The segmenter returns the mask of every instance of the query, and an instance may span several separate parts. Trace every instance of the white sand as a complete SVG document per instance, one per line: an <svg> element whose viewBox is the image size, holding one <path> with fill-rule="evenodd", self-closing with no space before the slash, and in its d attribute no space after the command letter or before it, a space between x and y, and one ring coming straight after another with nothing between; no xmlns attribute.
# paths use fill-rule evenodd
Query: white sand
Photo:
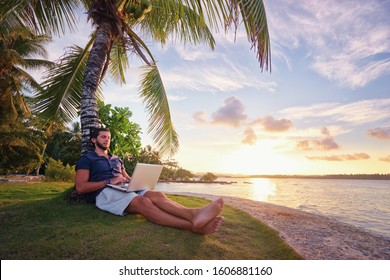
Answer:
<svg viewBox="0 0 390 280"><path fill-rule="evenodd" d="M361 259L366 260L381 259L390 260L390 238L385 237L375 233L346 224L324 216L309 213L287 207L274 205L269 203L231 197L224 197L225 203L232 206L240 209L248 213L278 231L281 238L283 239L302 256L306 259L315 260L356 260ZM210 195L186 193L179 193L184 195L201 197L209 199L214 199L217 197Z"/></svg>

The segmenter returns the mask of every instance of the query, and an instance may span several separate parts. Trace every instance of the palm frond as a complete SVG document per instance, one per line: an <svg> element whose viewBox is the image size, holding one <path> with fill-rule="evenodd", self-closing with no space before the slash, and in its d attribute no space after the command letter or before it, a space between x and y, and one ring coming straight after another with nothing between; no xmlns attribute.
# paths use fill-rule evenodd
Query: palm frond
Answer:
<svg viewBox="0 0 390 280"><path fill-rule="evenodd" d="M17 36L17 37L14 41L14 48L20 55L24 56L29 55L30 57L33 56L37 55L38 56L47 57L47 53L46 49L44 45L47 43L51 42L51 38L47 36L43 35L36 35L31 32L30 34Z"/></svg>
<svg viewBox="0 0 390 280"><path fill-rule="evenodd" d="M13 1L2 1L2 5L0 5L0 21L4 21L5 25L2 31L19 26L27 26L32 30L36 30L42 34L56 34L54 35L64 34L67 27L72 31L76 25L76 19L75 14L79 1L71 0L63 0L59 1L47 0L15 0Z"/></svg>
<svg viewBox="0 0 390 280"><path fill-rule="evenodd" d="M255 1L249 0L243 0L238 2L239 7L247 33L248 39L252 43L252 48L256 52L258 61L259 61L261 69L265 68L266 70L271 69L271 55L270 40L268 31L268 27L265 8L262 0Z"/></svg>
<svg viewBox="0 0 390 280"><path fill-rule="evenodd" d="M129 65L129 61L123 41L118 38L113 43L110 55L110 62L109 66L110 72L114 80L120 82L122 85L122 83L126 83L125 76L125 71L128 69Z"/></svg>
<svg viewBox="0 0 390 280"><path fill-rule="evenodd" d="M214 30L219 31L219 28L224 26L228 9L230 2L234 2L234 0L213 0L209 1L197 0L182 0L183 4L189 7L204 18L205 22Z"/></svg>
<svg viewBox="0 0 390 280"><path fill-rule="evenodd" d="M251 44L251 47L256 53L261 69L270 69L271 65L271 52L267 21L265 8L263 0L183 0L182 2L199 14L204 16L211 28L218 31L219 27L222 26L227 32L229 28L233 27L235 32L240 24L244 24L248 39Z"/></svg>
<svg viewBox="0 0 390 280"><path fill-rule="evenodd" d="M140 56L143 61L149 66L151 66L156 63L155 62L154 58L151 52L143 40L128 26L125 27L125 32L127 33L129 42L128 42L127 46L131 46L130 52L133 52ZM149 57L149 60L146 56L145 53L147 53Z"/></svg>
<svg viewBox="0 0 390 280"><path fill-rule="evenodd" d="M92 38L84 49L77 46L71 47L61 60L56 67L51 68L46 74L46 78L42 85L43 91L37 94L35 111L39 113L40 118L50 121L56 119L65 122L69 122L76 118L78 114L81 102L82 84L85 67L89 54L88 50L93 42ZM101 99L101 93L97 96Z"/></svg>
<svg viewBox="0 0 390 280"><path fill-rule="evenodd" d="M48 68L56 66L54 62L42 59L24 59L25 64L28 69L35 70L33 69Z"/></svg>
<svg viewBox="0 0 390 280"><path fill-rule="evenodd" d="M159 1L153 2L153 8L144 20L140 24L141 31L146 34L150 34L153 40L165 44L168 38L170 37L181 42L194 44L205 43L214 49L215 43L213 36L206 23L201 10L198 6L198 1L195 1L194 5L186 5L182 3L187 1L168 0L166 1Z"/></svg>
<svg viewBox="0 0 390 280"><path fill-rule="evenodd" d="M35 79L32 75L20 68L19 68L17 73L19 81L22 81L22 86L26 88L29 92L31 88L34 91L39 91L42 89L41 86Z"/></svg>
<svg viewBox="0 0 390 280"><path fill-rule="evenodd" d="M9 8L7 7L11 4L13 4L12 1L7 1L9 2L3 5L3 1L0 6L0 38L3 40L10 37L10 34L14 33L15 34L21 34L28 33L29 31L24 23L12 9L11 7Z"/></svg>
<svg viewBox="0 0 390 280"><path fill-rule="evenodd" d="M152 67L148 66L143 67L145 71L142 78L140 88L140 95L149 114L149 124L148 133L150 133L160 152L165 153L173 154L177 151L179 146L178 137L172 122L170 112L168 101L163 83L157 67L154 64Z"/></svg>

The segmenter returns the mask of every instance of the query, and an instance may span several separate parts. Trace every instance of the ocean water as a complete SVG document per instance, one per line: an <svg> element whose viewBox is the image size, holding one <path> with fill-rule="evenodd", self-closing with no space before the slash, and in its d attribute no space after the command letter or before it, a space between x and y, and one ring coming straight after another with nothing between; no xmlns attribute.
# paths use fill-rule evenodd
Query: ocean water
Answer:
<svg viewBox="0 0 390 280"><path fill-rule="evenodd" d="M281 179L255 178L219 178L218 180L233 182L232 184L211 184L201 183L197 184L185 183L159 183L156 189L167 192L188 192L197 194L201 193L215 195L231 196L276 204L312 213L324 215L338 220L385 236L390 237L390 180L365 180L343 179L289 179L285 178Z"/></svg>

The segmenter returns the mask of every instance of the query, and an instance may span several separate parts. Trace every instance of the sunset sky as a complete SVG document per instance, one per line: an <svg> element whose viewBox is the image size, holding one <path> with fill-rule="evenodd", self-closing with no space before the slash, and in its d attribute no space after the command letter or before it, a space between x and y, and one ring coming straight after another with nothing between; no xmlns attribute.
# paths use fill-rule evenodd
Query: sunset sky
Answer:
<svg viewBox="0 0 390 280"><path fill-rule="evenodd" d="M216 48L214 52L204 46L184 46L178 42L173 42L164 47L148 43L155 57L169 97L172 118L180 139L180 150L174 157L182 167L195 172L214 172L248 174L323 174L346 173L390 173L390 31L390 0L365 1L359 0L341 1L337 0L319 1L265 0L271 40L272 62L272 73L261 70L244 32L215 34ZM104 88L105 103L130 108L134 115L132 120L141 125L143 131L142 140L144 145L153 144L147 132L147 115L138 96L139 62L137 58L127 75L127 84L121 86L109 81ZM89 34L85 18L81 17L78 32L58 39L48 47L51 59L57 59L63 52L65 46L75 44L83 46Z"/></svg>

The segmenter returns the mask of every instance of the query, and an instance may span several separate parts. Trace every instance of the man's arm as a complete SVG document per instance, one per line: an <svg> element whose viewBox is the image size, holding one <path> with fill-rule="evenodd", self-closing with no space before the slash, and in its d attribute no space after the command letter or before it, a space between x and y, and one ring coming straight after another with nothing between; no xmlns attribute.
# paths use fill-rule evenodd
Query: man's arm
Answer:
<svg viewBox="0 0 390 280"><path fill-rule="evenodd" d="M87 169L78 169L76 172L75 181L75 185L77 193L82 194L92 192L98 190L102 188L106 185L106 181L93 182L89 182L89 177L90 171Z"/></svg>
<svg viewBox="0 0 390 280"><path fill-rule="evenodd" d="M115 184L119 184L124 183L129 179L127 178L126 178L122 175L117 176L110 179L109 182L106 179L105 181L91 182L89 180L89 175L90 171L87 169L78 169L76 172L75 180L75 184L77 193L82 194L92 192L100 189L104 187L108 183Z"/></svg>

